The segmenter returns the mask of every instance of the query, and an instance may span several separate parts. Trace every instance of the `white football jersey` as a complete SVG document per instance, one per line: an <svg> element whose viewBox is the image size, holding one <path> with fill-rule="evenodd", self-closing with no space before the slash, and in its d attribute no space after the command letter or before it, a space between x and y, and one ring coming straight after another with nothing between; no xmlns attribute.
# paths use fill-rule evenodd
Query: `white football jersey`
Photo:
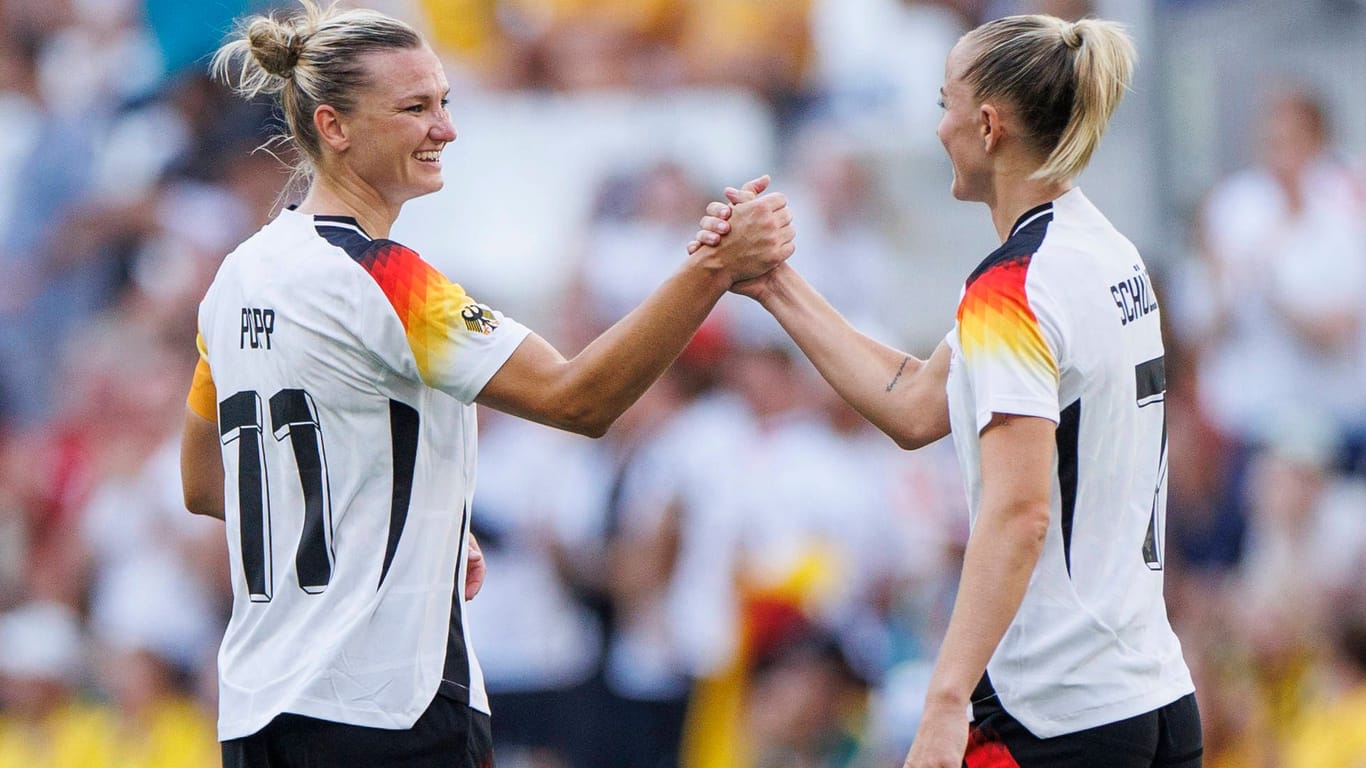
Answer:
<svg viewBox="0 0 1366 768"><path fill-rule="evenodd" d="M967 280L953 331L946 337L952 353L947 388L953 438L964 474L973 524L981 504L980 433L995 413L1043 417L1058 424L1050 522L1044 547L1019 610L988 665L987 674L1005 710L1041 739L1070 733L1149 712L1194 691L1192 681L1167 617L1162 593L1167 464L1164 355L1157 300L1138 250L1075 188L1054 201L1023 214L1005 243L979 265Z"/></svg>
<svg viewBox="0 0 1366 768"><path fill-rule="evenodd" d="M438 691L488 713L487 697L463 617L463 589L476 452L475 398L529 332L524 326L474 301L404 245L367 236L353 218L284 212L226 257L199 310L201 363L190 405L219 424L226 473L225 513L233 583L233 611L219 654L221 740L251 735L284 711L354 725L396 729L411 727Z"/></svg>

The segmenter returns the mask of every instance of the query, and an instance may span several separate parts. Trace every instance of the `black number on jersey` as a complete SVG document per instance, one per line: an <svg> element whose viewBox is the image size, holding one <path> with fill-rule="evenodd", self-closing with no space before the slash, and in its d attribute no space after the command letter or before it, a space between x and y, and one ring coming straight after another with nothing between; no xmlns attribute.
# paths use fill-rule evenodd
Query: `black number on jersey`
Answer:
<svg viewBox="0 0 1366 768"><path fill-rule="evenodd" d="M1166 386L1164 357L1160 356L1135 366L1137 406L1142 409L1154 406L1154 418L1161 418L1161 436L1157 472L1155 477L1151 516L1142 549L1145 562L1150 569L1156 571L1164 569L1161 537L1163 529L1161 501L1168 474L1167 439L1167 423L1165 415L1165 400Z"/></svg>
<svg viewBox="0 0 1366 768"><path fill-rule="evenodd" d="M325 447L315 404L307 392L301 389L283 389L270 398L269 405L272 433L278 443L289 437L304 499L303 523L295 563L300 588L311 595L323 592L330 580L333 566L332 516ZM244 570L251 602L266 602L272 599L272 543L268 476L263 435L264 411L259 393L249 390L235 393L220 404L219 424L222 444L238 443L238 479L240 542Z"/></svg>

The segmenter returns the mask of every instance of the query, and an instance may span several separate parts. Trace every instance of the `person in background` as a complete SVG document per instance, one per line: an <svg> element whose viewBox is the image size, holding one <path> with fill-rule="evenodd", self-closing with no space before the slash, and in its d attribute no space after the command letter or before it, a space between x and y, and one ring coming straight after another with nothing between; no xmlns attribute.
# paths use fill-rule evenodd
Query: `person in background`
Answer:
<svg viewBox="0 0 1366 768"><path fill-rule="evenodd" d="M1280 86L1265 93L1255 133L1258 162L1218 183L1205 202L1198 225L1200 259L1185 285L1177 329L1196 347L1200 405L1231 442L1240 461L1235 469L1239 481L1255 450L1272 441L1286 405L1300 403L1304 392L1317 392L1312 406L1332 420L1343 441L1349 463L1366 442L1366 400L1362 305L1366 295L1366 191L1350 168L1331 154L1332 131L1327 110L1318 97L1302 87Z"/></svg>

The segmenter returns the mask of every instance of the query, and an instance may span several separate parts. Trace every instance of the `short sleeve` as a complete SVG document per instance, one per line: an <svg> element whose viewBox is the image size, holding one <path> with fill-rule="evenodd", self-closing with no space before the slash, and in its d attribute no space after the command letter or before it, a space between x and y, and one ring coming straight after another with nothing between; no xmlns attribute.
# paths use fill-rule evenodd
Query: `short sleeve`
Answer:
<svg viewBox="0 0 1366 768"><path fill-rule="evenodd" d="M209 421L217 422L217 409L216 388L208 362L206 346L202 335L197 335L196 340L199 355L187 400L188 407L195 413Z"/></svg>
<svg viewBox="0 0 1366 768"><path fill-rule="evenodd" d="M1060 312L1043 285L1030 279L1031 257L1025 256L999 262L981 273L967 286L958 309L958 333L963 362L972 391L978 431L985 427L995 412L1046 418L1056 423L1059 418L1059 351L1063 336Z"/></svg>
<svg viewBox="0 0 1366 768"><path fill-rule="evenodd" d="M472 403L483 388L530 332L525 326L468 296L460 285L449 280L412 250L393 241L375 240L357 261L378 284L400 321L420 378L429 386L444 391L465 403Z"/></svg>

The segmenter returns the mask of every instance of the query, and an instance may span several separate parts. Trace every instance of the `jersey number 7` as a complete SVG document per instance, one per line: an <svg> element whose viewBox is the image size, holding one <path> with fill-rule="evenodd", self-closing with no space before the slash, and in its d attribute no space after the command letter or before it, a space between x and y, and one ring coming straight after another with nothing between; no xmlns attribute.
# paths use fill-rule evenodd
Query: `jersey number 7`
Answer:
<svg viewBox="0 0 1366 768"><path fill-rule="evenodd" d="M1135 368L1137 405L1141 409L1155 406L1156 417L1161 419L1161 433L1157 471L1155 479L1150 520L1142 548L1143 557L1150 570L1163 570L1162 544L1161 537L1164 522L1161 518L1162 492L1166 483L1168 467L1167 448L1167 425L1165 413L1165 398L1166 388L1164 355L1139 364Z"/></svg>

